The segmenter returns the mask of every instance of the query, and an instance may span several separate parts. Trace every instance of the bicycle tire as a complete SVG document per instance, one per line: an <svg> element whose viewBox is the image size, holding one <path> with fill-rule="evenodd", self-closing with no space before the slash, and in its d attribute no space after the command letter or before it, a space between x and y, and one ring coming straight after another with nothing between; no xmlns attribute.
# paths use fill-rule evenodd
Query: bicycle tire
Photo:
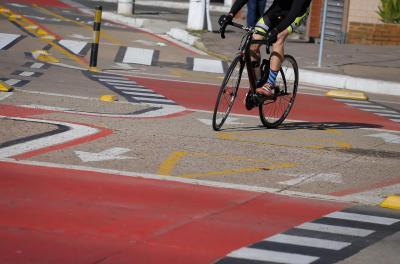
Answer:
<svg viewBox="0 0 400 264"><path fill-rule="evenodd" d="M228 70L220 87L213 113L212 126L215 131L219 131L222 127L228 117L230 113L238 93L238 90L244 66L244 62L242 56L238 55L233 61L228 69ZM228 103L225 107L224 103Z"/></svg>
<svg viewBox="0 0 400 264"><path fill-rule="evenodd" d="M276 83L275 95L273 99L264 101L263 103L259 105L259 115L262 123L265 127L270 128L274 128L280 125L285 120L293 106L297 92L299 78L298 67L296 60L290 55L285 55L283 63L278 75Z"/></svg>

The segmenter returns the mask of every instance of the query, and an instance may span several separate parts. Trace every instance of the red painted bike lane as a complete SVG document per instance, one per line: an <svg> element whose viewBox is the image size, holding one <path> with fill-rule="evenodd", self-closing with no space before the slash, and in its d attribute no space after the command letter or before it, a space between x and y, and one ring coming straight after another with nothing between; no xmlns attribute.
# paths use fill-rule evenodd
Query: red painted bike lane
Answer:
<svg viewBox="0 0 400 264"><path fill-rule="evenodd" d="M231 251L269 236L286 230L294 226L348 206L346 204L299 198L278 195L196 185L172 181L140 178L101 172L16 163L12 161L0 161L0 173L2 181L0 188L0 238L0 262L5 263L114 263L210 263L222 257Z"/></svg>
<svg viewBox="0 0 400 264"><path fill-rule="evenodd" d="M323 123L346 123L350 125L354 124L362 126L367 126L395 130L400 130L399 124L384 117L352 107L328 97L305 94L301 94L301 86L294 105L287 119ZM190 109L212 111L214 107L219 87L216 85L196 83L154 79L133 77L132 79L140 84L153 90L176 102L181 105ZM239 98L243 98L248 89L240 89L238 97L233 108L232 112L238 114L245 114L258 116L258 109L247 111Z"/></svg>

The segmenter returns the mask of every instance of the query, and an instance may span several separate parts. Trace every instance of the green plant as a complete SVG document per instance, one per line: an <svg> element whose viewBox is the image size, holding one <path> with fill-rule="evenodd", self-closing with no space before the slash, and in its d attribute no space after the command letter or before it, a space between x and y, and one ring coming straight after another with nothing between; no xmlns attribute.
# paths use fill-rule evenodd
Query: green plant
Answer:
<svg viewBox="0 0 400 264"><path fill-rule="evenodd" d="M379 14L381 18L384 23L400 23L400 0L381 0L381 5L379 8L378 14Z"/></svg>

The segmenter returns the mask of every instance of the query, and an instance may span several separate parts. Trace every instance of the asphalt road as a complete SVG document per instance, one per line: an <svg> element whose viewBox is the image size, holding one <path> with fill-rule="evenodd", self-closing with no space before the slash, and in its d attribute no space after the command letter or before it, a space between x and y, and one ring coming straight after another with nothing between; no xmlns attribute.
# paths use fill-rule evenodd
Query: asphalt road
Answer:
<svg viewBox="0 0 400 264"><path fill-rule="evenodd" d="M299 253L309 262L319 259L325 264L351 258L362 261L367 255L371 264L384 254L386 263L395 263L396 252L381 244L398 245L399 212L375 207L388 194L399 193L400 123L383 114L398 109L397 99L373 95L369 102L335 100L324 95L326 90L320 87L302 86L293 110L284 124L276 130L262 127L256 111L247 112L241 103L245 92L245 86L241 91L231 117L223 131L214 133L210 125L212 110L223 72L208 72L216 59L139 30L110 22L103 25L97 73L87 71L90 54L87 44L92 36L91 17L63 6L29 5L4 5L24 17L10 20L7 12L0 15L0 32L6 45L1 48L0 78L16 87L14 93L0 93L0 156L2 180L5 184L1 195L2 235L12 242L1 255L7 257L6 262L25 263L32 257L34 263L86 263L105 259L104 263L124 263L134 260L134 255L126 249L132 246L141 262L156 263L164 258L180 263L208 263L221 259L221 264L249 256L248 248L256 248L291 259ZM373 230L365 235L327 237L317 232L310 234L301 233L296 227L306 222L340 226L342 230ZM293 240L305 235L310 243L327 242L325 249L303 248ZM35 50L46 50L61 63L55 64L48 59L39 61ZM107 102L98 100L103 95L115 95L119 101ZM199 59L207 60L209 68L195 69ZM73 258L71 254L76 248L72 241L79 241L83 246ZM257 242L275 235L275 239L261 245ZM296 247L283 247L285 243L295 243ZM129 223L129 219L141 228L136 229ZM331 249L340 252L334 259ZM220 246L207 245L207 239ZM49 35L55 36L58 41L50 40ZM351 215L357 219L345 219Z"/></svg>

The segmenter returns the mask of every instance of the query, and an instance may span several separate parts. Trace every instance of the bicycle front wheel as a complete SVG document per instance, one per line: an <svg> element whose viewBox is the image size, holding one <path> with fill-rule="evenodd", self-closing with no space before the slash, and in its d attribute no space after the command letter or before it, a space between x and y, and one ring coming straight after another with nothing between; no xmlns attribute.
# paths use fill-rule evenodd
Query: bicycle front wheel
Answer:
<svg viewBox="0 0 400 264"><path fill-rule="evenodd" d="M285 55L282 65L277 77L276 82L275 95L273 99L267 100L263 103L259 105L259 114L262 124L266 127L270 128L274 128L280 125L285 119L288 115L294 103L297 92L298 82L299 78L298 67L297 63L293 57L289 55Z"/></svg>
<svg viewBox="0 0 400 264"><path fill-rule="evenodd" d="M229 68L222 83L218 94L216 103L214 109L212 124L213 130L217 131L221 129L229 114L233 106L235 100L237 96L240 82L244 66L243 58L239 55L234 59Z"/></svg>

